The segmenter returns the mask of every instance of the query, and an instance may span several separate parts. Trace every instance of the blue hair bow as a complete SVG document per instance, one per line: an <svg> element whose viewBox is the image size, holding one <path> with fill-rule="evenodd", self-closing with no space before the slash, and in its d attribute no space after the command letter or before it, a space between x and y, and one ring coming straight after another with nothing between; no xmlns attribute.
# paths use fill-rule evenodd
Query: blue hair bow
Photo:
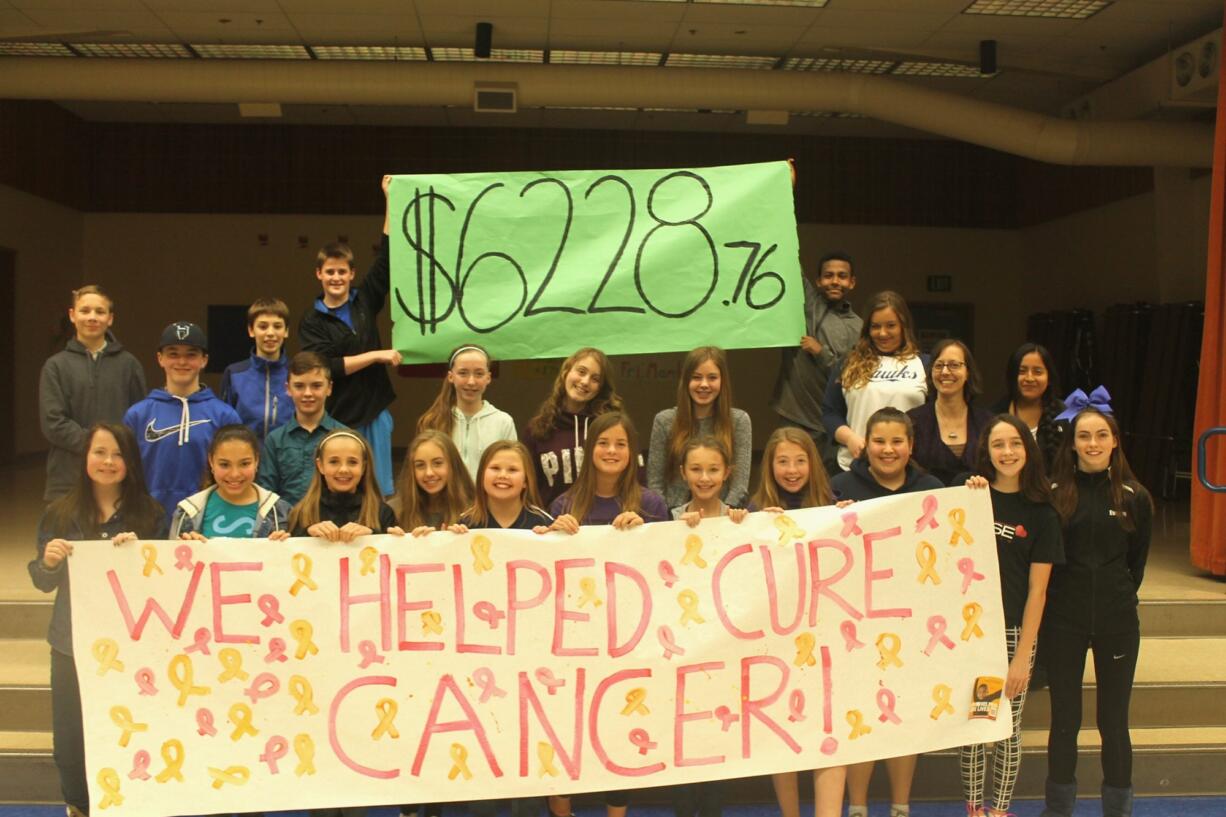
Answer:
<svg viewBox="0 0 1226 817"><path fill-rule="evenodd" d="M1093 408L1105 414L1113 414L1110 403L1111 397L1106 388L1100 385L1087 396L1083 390L1077 388L1064 399L1066 410L1055 418L1057 421L1066 420L1070 421L1082 410L1086 408Z"/></svg>

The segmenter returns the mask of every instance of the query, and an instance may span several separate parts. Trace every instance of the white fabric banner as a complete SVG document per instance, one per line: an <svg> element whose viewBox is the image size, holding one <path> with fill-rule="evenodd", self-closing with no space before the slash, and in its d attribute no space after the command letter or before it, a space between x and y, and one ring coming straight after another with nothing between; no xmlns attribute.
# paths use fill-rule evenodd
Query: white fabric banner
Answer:
<svg viewBox="0 0 1226 817"><path fill-rule="evenodd" d="M608 790L808 769L1002 739L1011 731L1008 704L982 675L1002 680L1008 670L989 492L954 488L835 507L704 521L695 529L673 521L622 531L592 526L575 535L486 530L421 538L378 536L344 546L311 539L79 544L70 560L75 650L81 688L91 804L96 811L136 817L457 800ZM995 719L970 717L976 694L984 711L1000 707Z"/></svg>

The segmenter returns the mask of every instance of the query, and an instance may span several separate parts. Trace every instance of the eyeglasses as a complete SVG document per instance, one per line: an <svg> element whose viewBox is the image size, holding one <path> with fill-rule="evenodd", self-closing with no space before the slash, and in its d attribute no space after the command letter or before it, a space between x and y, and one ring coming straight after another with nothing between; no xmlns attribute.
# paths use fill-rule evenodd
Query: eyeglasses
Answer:
<svg viewBox="0 0 1226 817"><path fill-rule="evenodd" d="M932 371L938 371L945 370L951 373L956 373L962 371L965 367L965 363L954 361L937 361L932 364Z"/></svg>

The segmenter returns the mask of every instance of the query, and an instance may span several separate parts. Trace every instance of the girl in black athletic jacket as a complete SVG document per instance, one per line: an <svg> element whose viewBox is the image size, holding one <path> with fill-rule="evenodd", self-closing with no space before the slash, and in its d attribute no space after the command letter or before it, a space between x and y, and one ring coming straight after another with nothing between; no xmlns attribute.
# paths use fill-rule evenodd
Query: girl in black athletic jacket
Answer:
<svg viewBox="0 0 1226 817"><path fill-rule="evenodd" d="M1129 702L1139 646L1138 590L1141 585L1150 542L1152 503L1147 491L1135 479L1121 450L1119 428L1112 415L1088 407L1075 414L1052 468L1054 504L1063 522L1066 563L1053 569L1038 647L1048 671L1051 701L1051 725L1049 735L1045 817L1065 817L1072 814L1076 793L1077 738L1081 723L1082 681L1087 648L1093 650L1097 692L1097 723L1102 742L1102 800L1104 817L1128 817L1132 808L1131 764L1132 754L1128 723Z"/></svg>

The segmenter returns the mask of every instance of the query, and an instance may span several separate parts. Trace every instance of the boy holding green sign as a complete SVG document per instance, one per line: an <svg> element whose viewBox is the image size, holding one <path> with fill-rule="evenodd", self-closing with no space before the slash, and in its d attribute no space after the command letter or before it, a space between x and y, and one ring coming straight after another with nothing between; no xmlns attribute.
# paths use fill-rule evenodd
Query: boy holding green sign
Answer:
<svg viewBox="0 0 1226 817"><path fill-rule="evenodd" d="M402 357L396 349L383 349L376 321L390 290L390 272L386 199L391 176L381 179L386 208L383 236L377 257L359 286L354 287L353 253L348 246L338 243L327 245L319 251L315 273L323 292L302 317L299 331L303 351L317 352L328 361L333 387L327 406L328 413L338 422L359 432L371 446L376 477L382 494L389 497L395 490L391 456L392 418L388 408L396 398L385 366L398 366Z"/></svg>
<svg viewBox="0 0 1226 817"><path fill-rule="evenodd" d="M852 309L848 296L856 284L852 258L844 252L834 251L820 259L816 281L803 274L805 333L797 347L783 347L781 365L771 406L788 424L801 428L812 437L828 473L839 473L836 445L830 439L822 423L822 401L831 370L853 347L858 339L864 321Z"/></svg>

